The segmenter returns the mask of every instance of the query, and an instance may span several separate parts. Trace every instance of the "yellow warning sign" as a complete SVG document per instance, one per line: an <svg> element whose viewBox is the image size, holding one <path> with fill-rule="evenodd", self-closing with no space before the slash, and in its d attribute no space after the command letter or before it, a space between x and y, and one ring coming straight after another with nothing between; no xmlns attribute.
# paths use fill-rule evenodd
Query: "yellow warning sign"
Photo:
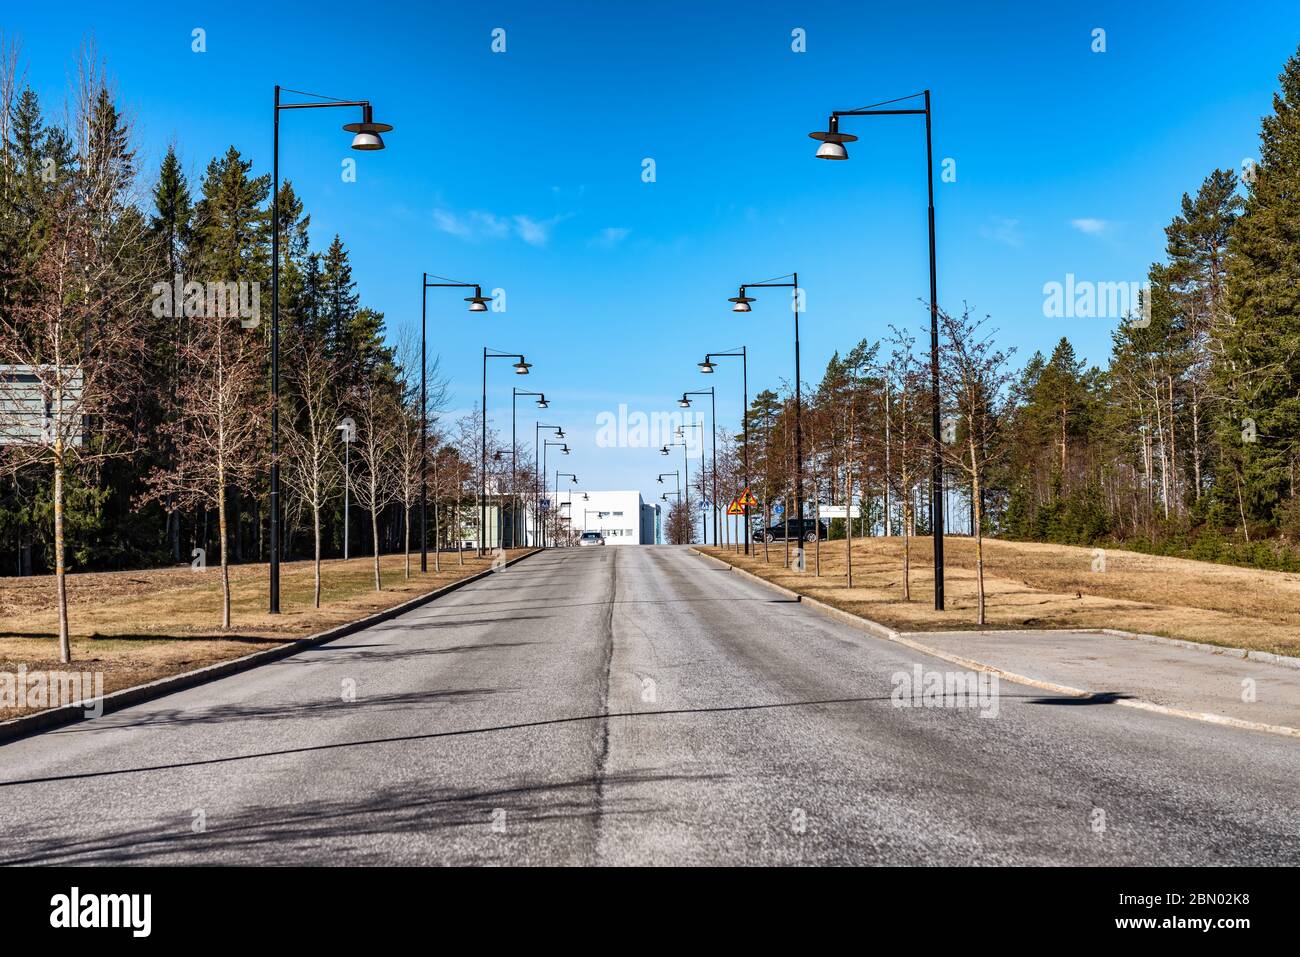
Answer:
<svg viewBox="0 0 1300 957"><path fill-rule="evenodd" d="M753 494L751 490L747 487L736 501L743 507L755 508L760 504Z"/></svg>

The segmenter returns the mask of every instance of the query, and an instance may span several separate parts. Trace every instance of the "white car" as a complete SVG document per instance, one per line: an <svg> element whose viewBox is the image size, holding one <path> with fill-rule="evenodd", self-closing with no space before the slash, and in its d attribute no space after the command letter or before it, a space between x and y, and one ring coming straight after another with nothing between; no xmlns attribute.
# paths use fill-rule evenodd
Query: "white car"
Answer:
<svg viewBox="0 0 1300 957"><path fill-rule="evenodd" d="M603 535L597 531L584 531L580 537L578 543L579 547L590 546L605 546L605 541Z"/></svg>

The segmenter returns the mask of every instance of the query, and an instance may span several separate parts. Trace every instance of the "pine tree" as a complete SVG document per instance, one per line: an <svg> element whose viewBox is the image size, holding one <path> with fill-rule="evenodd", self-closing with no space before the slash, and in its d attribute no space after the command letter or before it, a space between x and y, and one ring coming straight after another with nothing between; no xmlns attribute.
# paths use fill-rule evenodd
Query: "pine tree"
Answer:
<svg viewBox="0 0 1300 957"><path fill-rule="evenodd" d="M252 161L244 161L236 148L231 145L224 157L210 161L201 185L202 197L195 209L195 236L196 254L193 266L202 281L264 281L269 271L269 213L264 206L269 196L269 176L249 177Z"/></svg>
<svg viewBox="0 0 1300 957"><path fill-rule="evenodd" d="M1229 246L1231 253L1228 276L1228 311L1231 317L1223 331L1219 380L1224 400L1215 431L1234 472L1227 481L1248 535L1252 521L1272 525L1284 500L1296 494L1297 460L1300 455L1300 247L1295 240L1300 234L1300 58L1300 50L1285 65L1274 101L1274 114L1263 119L1260 141L1260 161L1254 172L1242 215L1235 225Z"/></svg>

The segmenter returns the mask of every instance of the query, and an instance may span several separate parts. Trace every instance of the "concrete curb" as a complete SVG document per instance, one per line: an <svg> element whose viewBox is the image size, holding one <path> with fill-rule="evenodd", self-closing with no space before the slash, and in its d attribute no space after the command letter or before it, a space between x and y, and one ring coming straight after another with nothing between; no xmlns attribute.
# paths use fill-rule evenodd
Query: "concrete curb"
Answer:
<svg viewBox="0 0 1300 957"><path fill-rule="evenodd" d="M900 633L881 624L792 591L691 547L691 551L728 569L808 606L818 613L866 632L875 637L901 644L916 651L968 669L996 675L1001 679L1067 696L1083 698L1091 697L1094 692L1048 682L1018 674L930 647L908 636L926 634L921 632ZM1300 729L1169 707L1137 699L1117 698L1110 703L1153 713L1296 738L1300 738ZM1296 661L1296 665L1284 665L1288 667L1300 667L1300 659L1292 659L1261 652L1250 653L1243 649L1235 649L1108 629L1055 629L1057 633L1099 634L1174 644L1200 650L1237 653L1231 656L1276 663Z"/></svg>
<svg viewBox="0 0 1300 957"><path fill-rule="evenodd" d="M124 689L102 696L103 714L108 714L136 704L151 701L169 694L255 668L350 635L394 618L501 570L490 568L389 608L316 634L244 656ZM15 740L86 719L84 704L73 703L0 722L0 746ZM509 567L543 551L538 548L507 561L501 568Z"/></svg>

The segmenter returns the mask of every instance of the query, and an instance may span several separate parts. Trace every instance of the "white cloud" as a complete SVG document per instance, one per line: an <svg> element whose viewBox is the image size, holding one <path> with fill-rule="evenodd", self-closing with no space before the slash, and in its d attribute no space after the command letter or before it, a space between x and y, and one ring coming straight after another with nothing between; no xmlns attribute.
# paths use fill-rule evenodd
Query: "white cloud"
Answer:
<svg viewBox="0 0 1300 957"><path fill-rule="evenodd" d="M1078 218L1071 221L1071 226L1077 230L1087 235L1100 235L1107 231L1111 225L1108 221L1096 218Z"/></svg>
<svg viewBox="0 0 1300 957"><path fill-rule="evenodd" d="M520 238L526 243L536 246L544 246L549 239L550 229L556 220L538 221L524 215L515 215L514 224Z"/></svg>
<svg viewBox="0 0 1300 957"><path fill-rule="evenodd" d="M631 230L625 227L605 227L590 241L589 245L607 248L611 248L619 244L629 235Z"/></svg>
<svg viewBox="0 0 1300 957"><path fill-rule="evenodd" d="M546 246L553 226L564 218L561 214L545 220L538 220L526 215L502 216L488 211L474 210L461 214L437 207L433 212L434 224L439 230L466 240L501 239L514 236L533 246Z"/></svg>
<svg viewBox="0 0 1300 957"><path fill-rule="evenodd" d="M994 218L993 220L980 228L980 237L1012 247L1019 247L1023 245L1023 240L1019 228L1020 223L1019 219L1001 218Z"/></svg>

